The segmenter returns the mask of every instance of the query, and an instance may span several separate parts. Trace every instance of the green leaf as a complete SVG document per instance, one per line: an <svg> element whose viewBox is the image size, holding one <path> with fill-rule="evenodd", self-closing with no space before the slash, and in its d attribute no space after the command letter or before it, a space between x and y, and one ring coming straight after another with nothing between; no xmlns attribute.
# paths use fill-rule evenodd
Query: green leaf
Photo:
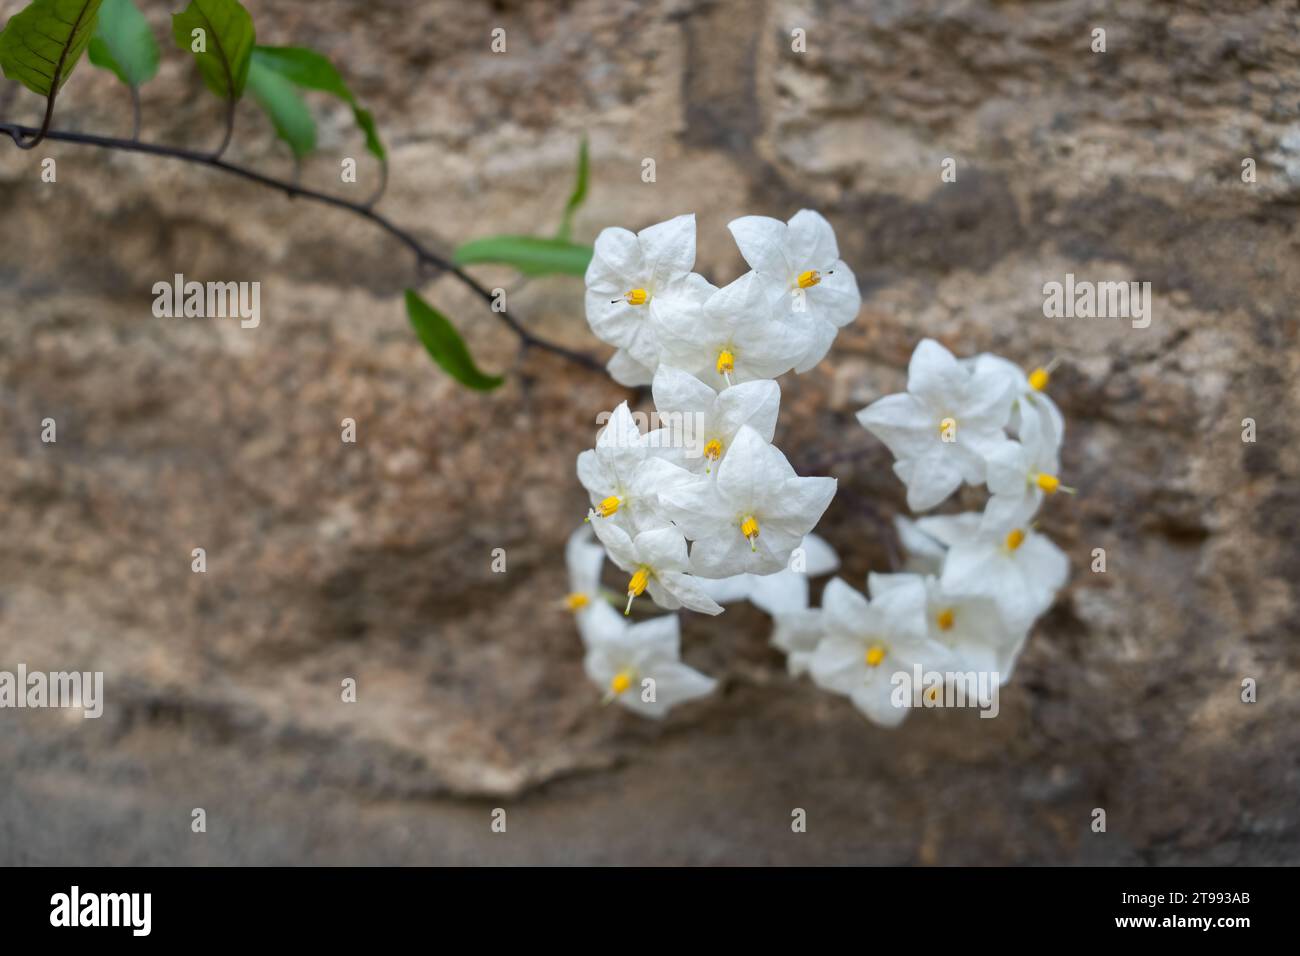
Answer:
<svg viewBox="0 0 1300 956"><path fill-rule="evenodd" d="M585 135L580 144L577 175L574 189L566 205L562 222L557 234L557 238L566 240L570 237L573 217L577 210L585 200L588 190L589 168L588 141Z"/></svg>
<svg viewBox="0 0 1300 956"><path fill-rule="evenodd" d="M534 276L553 274L584 276L593 254L593 247L574 243L566 240L526 236L499 236L469 241L455 250L454 259L458 265L465 265L489 263L510 265L527 275Z"/></svg>
<svg viewBox="0 0 1300 956"><path fill-rule="evenodd" d="M59 90L70 76L91 38L101 0L36 0L10 18L0 37L0 67L7 78L18 81L37 94L48 97Z"/></svg>
<svg viewBox="0 0 1300 956"><path fill-rule="evenodd" d="M327 93L341 100L351 107L357 124L365 136L367 149L381 161L386 160L386 151L379 137L372 114L361 106L337 70L325 56L308 48L257 46L253 52L253 59L298 86Z"/></svg>
<svg viewBox="0 0 1300 956"><path fill-rule="evenodd" d="M112 71L125 85L139 87L155 76L159 65L160 50L147 21L132 0L103 0L99 12L97 29L89 44L88 55L90 62L98 67Z"/></svg>
<svg viewBox="0 0 1300 956"><path fill-rule="evenodd" d="M294 85L282 76L270 70L254 59L249 68L247 86L254 98L269 116L278 136L288 144L299 160L314 150L316 143L316 125L307 106L298 94Z"/></svg>
<svg viewBox="0 0 1300 956"><path fill-rule="evenodd" d="M172 17L174 39L178 47L193 54L206 86L219 97L235 100L241 96L245 87L255 38L255 31L251 17L238 0L191 0L189 7ZM193 44L197 42L195 31L202 31L203 50L195 50Z"/></svg>
<svg viewBox="0 0 1300 956"><path fill-rule="evenodd" d="M470 388L482 391L494 390L504 382L503 377L486 375L478 369L459 334L446 317L425 302L415 291L407 289L405 295L408 316L419 338L436 363L455 379Z"/></svg>

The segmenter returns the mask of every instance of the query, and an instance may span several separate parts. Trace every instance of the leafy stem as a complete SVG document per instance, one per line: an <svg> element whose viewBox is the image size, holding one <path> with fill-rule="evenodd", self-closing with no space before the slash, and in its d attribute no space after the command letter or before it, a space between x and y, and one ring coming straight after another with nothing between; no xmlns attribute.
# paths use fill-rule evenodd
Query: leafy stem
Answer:
<svg viewBox="0 0 1300 956"><path fill-rule="evenodd" d="M8 135L22 148L29 149L44 139L113 150L146 154L202 165L284 193L290 198L302 198L347 211L369 221L399 241L415 255L417 268L424 278L449 273L474 293L519 340L522 347L543 350L589 370L603 373L603 365L590 355L539 337L525 327L509 312L495 310L496 296L450 260L432 251L411 233L372 208L368 203L359 203L283 180L222 159L220 151L216 154L130 139L124 139L50 128L54 96L52 92L49 98L45 120L40 129L9 123L0 123L0 132ZM227 143L233 124L233 103L227 130ZM24 144L24 137L35 136Z"/></svg>

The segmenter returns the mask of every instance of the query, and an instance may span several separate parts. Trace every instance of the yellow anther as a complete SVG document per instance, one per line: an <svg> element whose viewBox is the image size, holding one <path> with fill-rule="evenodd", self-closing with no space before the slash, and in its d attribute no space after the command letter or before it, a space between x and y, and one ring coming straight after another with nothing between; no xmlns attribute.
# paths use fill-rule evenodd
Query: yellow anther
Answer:
<svg viewBox="0 0 1300 956"><path fill-rule="evenodd" d="M759 534L759 525L756 519L751 515L744 518L741 524L740 528L742 535L750 541L751 545L751 551L756 551L756 545L755 540Z"/></svg>
<svg viewBox="0 0 1300 956"><path fill-rule="evenodd" d="M883 661L886 655L886 651L884 647L878 644L874 644L866 651L864 659L867 666L874 668L879 666Z"/></svg>
<svg viewBox="0 0 1300 956"><path fill-rule="evenodd" d="M631 675L626 671L621 671L612 678L610 684L610 693L616 696L628 690L632 683Z"/></svg>
<svg viewBox="0 0 1300 956"><path fill-rule="evenodd" d="M719 374L725 375L734 371L735 356L730 350L724 349L718 353L715 368Z"/></svg>
<svg viewBox="0 0 1300 956"><path fill-rule="evenodd" d="M932 687L927 693L927 697L930 702L933 703L937 702L938 696L938 687Z"/></svg>
<svg viewBox="0 0 1300 956"><path fill-rule="evenodd" d="M1042 391L1046 389L1050 379L1050 374L1045 368L1039 367L1032 371L1028 377L1028 382L1031 388L1037 391Z"/></svg>
<svg viewBox="0 0 1300 956"><path fill-rule="evenodd" d="M602 500L598 505L598 509L601 516L607 518L613 516L619 509L621 502L618 496L611 495Z"/></svg>
<svg viewBox="0 0 1300 956"><path fill-rule="evenodd" d="M808 270L799 274L797 278L797 284L799 288L806 289L816 285L821 281L820 273L816 270Z"/></svg>
<svg viewBox="0 0 1300 956"><path fill-rule="evenodd" d="M720 440L716 439L712 439L705 444L703 452L705 458L715 461L721 457L723 452L723 446Z"/></svg>
<svg viewBox="0 0 1300 956"><path fill-rule="evenodd" d="M951 417L946 417L939 422L938 428L941 441L950 443L955 441L955 433L957 426L957 421Z"/></svg>
<svg viewBox="0 0 1300 956"><path fill-rule="evenodd" d="M568 610L576 612L586 607L590 602L588 595L578 592L574 592L566 596L565 600L565 604Z"/></svg>
<svg viewBox="0 0 1300 956"><path fill-rule="evenodd" d="M1036 483L1038 488L1048 495L1053 494L1060 488L1060 479L1053 475L1045 473L1039 473L1036 477Z"/></svg>
<svg viewBox="0 0 1300 956"><path fill-rule="evenodd" d="M624 297L628 304L635 306L645 305L649 298L647 291L643 288L636 288L628 291Z"/></svg>
<svg viewBox="0 0 1300 956"><path fill-rule="evenodd" d="M1010 551L1015 551L1023 542L1025 538L1025 532L1021 529L1014 529L1006 535L1005 542L1006 548Z"/></svg>
<svg viewBox="0 0 1300 956"><path fill-rule="evenodd" d="M650 576L650 568L642 566L630 578L627 589L628 601L625 610L625 616L629 615L633 599L644 593L648 584Z"/></svg>
<svg viewBox="0 0 1300 956"><path fill-rule="evenodd" d="M955 616L955 611L951 608L946 608L937 615L937 624L941 631L948 631L954 626Z"/></svg>

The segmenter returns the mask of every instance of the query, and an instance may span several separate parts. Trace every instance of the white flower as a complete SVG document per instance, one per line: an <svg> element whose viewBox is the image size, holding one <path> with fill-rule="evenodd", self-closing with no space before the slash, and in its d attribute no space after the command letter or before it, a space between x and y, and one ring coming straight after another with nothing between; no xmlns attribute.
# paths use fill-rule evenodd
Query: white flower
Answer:
<svg viewBox="0 0 1300 956"><path fill-rule="evenodd" d="M925 618L928 637L951 650L955 656L954 669L998 674L1000 684L1005 684L1011 675L1015 661L1027 635L1027 631L1010 629L994 601L984 597L950 595L935 576L919 577L913 574L869 574L868 585L874 600L892 587L911 587L914 581L920 580L925 588Z"/></svg>
<svg viewBox="0 0 1300 956"><path fill-rule="evenodd" d="M812 530L834 496L837 481L831 477L798 477L783 455L750 426L741 426L724 461L717 470L716 480L705 475L660 492L664 512L692 539L691 566L695 573L705 577L725 577L743 572L766 574L782 570L805 534Z"/></svg>
<svg viewBox="0 0 1300 956"><path fill-rule="evenodd" d="M839 329L855 319L862 303L854 275L840 258L833 228L819 213L806 209L798 212L786 223L765 216L745 216L732 221L729 226L742 255L761 281L767 296L784 320L800 330L804 346L803 354L793 362L796 372L808 371L825 356Z"/></svg>
<svg viewBox="0 0 1300 956"><path fill-rule="evenodd" d="M1064 585L1068 577L1069 561L1065 554L1045 536L1027 527L1017 527L1003 533L983 529L979 514L923 518L918 523L921 530L949 545L940 581L945 591L951 595L988 597L997 604L1009 628L1014 632L1027 631L1035 618L1050 607L1058 590Z"/></svg>
<svg viewBox="0 0 1300 956"><path fill-rule="evenodd" d="M586 273L586 316L595 336L619 349L610 365L611 374L624 384L647 384L660 357L656 325L660 316L684 308L696 308L714 288L691 270L695 259L695 217L691 213L649 227L636 234L621 228L604 229L594 243L593 257ZM624 380L635 373L645 376L642 381L633 383Z"/></svg>
<svg viewBox="0 0 1300 956"><path fill-rule="evenodd" d="M716 681L680 662L679 623L677 615L667 615L631 624L607 604L593 606L588 649L583 663L587 676L604 692L606 702L615 701L629 710L656 719L663 718L674 705L709 694L716 688Z"/></svg>
<svg viewBox="0 0 1300 956"><path fill-rule="evenodd" d="M983 527L988 530L1004 532L1027 524L1037 512L1044 496L1054 494L1058 491L1073 492L1071 488L1061 485L1059 478L1059 442L1051 419L1045 411L1027 406L1020 418L1019 441L1009 441L989 454L987 465L987 483L991 494L983 516Z"/></svg>
<svg viewBox="0 0 1300 956"><path fill-rule="evenodd" d="M663 363L682 369L720 390L736 383L775 378L793 367L806 347L806 337L774 316L772 307L754 273L748 273L710 295L703 305L702 314L680 308L663 314L659 327Z"/></svg>
<svg viewBox="0 0 1300 956"><path fill-rule="evenodd" d="M660 430L642 436L625 401L612 412L593 449L582 452L577 459L577 473L593 504L592 521L617 517L629 533L665 525L668 520L659 518L657 493L677 482L692 479L692 474L667 460L668 442Z"/></svg>
<svg viewBox="0 0 1300 956"><path fill-rule="evenodd" d="M978 484L985 480L987 456L1007 440L1004 430L1013 394L1005 377L994 373L972 372L962 367L947 349L929 338L918 343L909 364L908 391L883 397L858 413L859 422L885 443L897 459L893 470L907 486L907 503L914 512L935 507L963 483Z"/></svg>
<svg viewBox="0 0 1300 956"><path fill-rule="evenodd" d="M648 591L652 599L663 608L674 609L682 606L707 614L721 614L722 608L703 591L687 571L689 566L686 540L678 529L670 527L641 532L632 537L618 525L607 521L594 521L593 526L597 536L616 565L631 575L627 588L628 602L625 614L629 612L633 599Z"/></svg>
<svg viewBox="0 0 1300 956"><path fill-rule="evenodd" d="M727 453L741 425L750 425L768 442L772 441L780 404L780 388L774 380L759 380L736 385L719 393L687 372L662 364L654 376L653 395L656 408L668 436L668 444L683 452L681 463L692 472L711 472Z"/></svg>
<svg viewBox="0 0 1300 956"><path fill-rule="evenodd" d="M829 582L823 594L822 623L825 634L809 661L810 674L819 687L850 697L855 707L871 721L884 726L896 726L904 720L909 708L895 706L892 696L894 673L910 672L918 664L924 669L946 669L951 653L928 636L924 614L926 594L919 578L886 589L871 601L836 577Z"/></svg>
<svg viewBox="0 0 1300 956"><path fill-rule="evenodd" d="M566 543L565 556L571 589L563 601L567 609L573 612L581 630L583 622L593 605L602 603L600 579L605 555L604 549L594 542L591 527L584 523L570 535Z"/></svg>

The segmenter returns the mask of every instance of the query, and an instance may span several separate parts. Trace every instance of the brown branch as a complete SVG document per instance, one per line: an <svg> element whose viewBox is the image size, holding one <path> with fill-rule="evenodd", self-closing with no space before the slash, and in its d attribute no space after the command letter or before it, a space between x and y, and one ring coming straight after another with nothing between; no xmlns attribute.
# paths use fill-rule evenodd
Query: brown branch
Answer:
<svg viewBox="0 0 1300 956"><path fill-rule="evenodd" d="M415 254L419 271L425 275L449 273L478 296L520 341L521 345L549 352L589 370L603 372L604 365L590 355L538 337L523 326L510 313L492 310L495 298L491 290L487 289L450 260L430 250L413 235L364 203L359 203L267 175L250 168L232 163L213 155L183 148L97 135L42 128L38 130L23 125L0 123L0 133L7 134L21 147L28 148L43 139L174 159L212 168L263 186L284 192L290 198L302 198L345 210L371 222L399 241ZM40 137L25 147L23 137L38 133Z"/></svg>

